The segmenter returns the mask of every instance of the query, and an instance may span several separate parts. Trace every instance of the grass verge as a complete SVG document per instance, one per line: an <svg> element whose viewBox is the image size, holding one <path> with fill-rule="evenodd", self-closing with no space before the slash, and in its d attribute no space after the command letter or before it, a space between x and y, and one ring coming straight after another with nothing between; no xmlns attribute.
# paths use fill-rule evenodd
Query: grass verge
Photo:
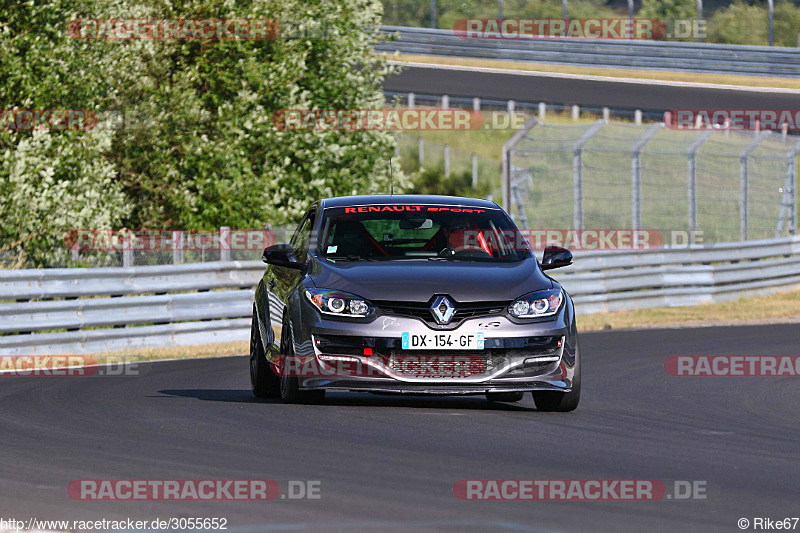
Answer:
<svg viewBox="0 0 800 533"><path fill-rule="evenodd" d="M236 342L188 346L175 346L152 348L144 348L92 354L93 358L100 364L124 361L128 362L170 359L190 359L240 355L249 354L249 341L238 341Z"/></svg>
<svg viewBox="0 0 800 533"><path fill-rule="evenodd" d="M768 77L738 75L694 73L674 71L645 70L593 67L583 67L497 60L413 55L401 55L396 57L390 55L390 59L406 62L412 62L447 65L456 65L553 73L586 75L681 82L705 83L751 87L759 87L800 89L800 79L792 78Z"/></svg>
<svg viewBox="0 0 800 533"><path fill-rule="evenodd" d="M776 293L771 295L742 298L728 302L678 307L664 307L577 316L577 324L580 331L587 331L607 329L631 329L733 325L800 322L800 290Z"/></svg>

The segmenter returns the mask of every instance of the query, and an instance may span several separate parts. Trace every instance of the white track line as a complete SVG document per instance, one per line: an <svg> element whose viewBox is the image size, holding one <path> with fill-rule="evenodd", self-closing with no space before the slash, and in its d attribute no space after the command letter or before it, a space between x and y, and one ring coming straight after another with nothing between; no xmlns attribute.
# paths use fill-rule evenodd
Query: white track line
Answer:
<svg viewBox="0 0 800 533"><path fill-rule="evenodd" d="M726 90L742 92L763 93L792 94L800 95L800 89L743 86L719 84L690 82L683 82L647 79L625 78L620 78L605 76L571 74L496 68L438 64L397 61L390 60L389 63L395 65L405 65L416 68L420 68L501 74L507 74L521 76L540 77L621 83L643 85L657 85L675 87L696 88Z"/></svg>

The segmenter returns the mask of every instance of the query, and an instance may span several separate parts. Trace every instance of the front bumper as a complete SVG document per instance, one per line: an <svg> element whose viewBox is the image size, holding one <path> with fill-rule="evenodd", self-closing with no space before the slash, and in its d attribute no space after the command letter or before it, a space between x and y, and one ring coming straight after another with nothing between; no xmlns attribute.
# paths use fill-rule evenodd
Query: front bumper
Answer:
<svg viewBox="0 0 800 533"><path fill-rule="evenodd" d="M330 319L314 312L312 320L304 320L300 338L295 338L295 354L306 362L313 361L314 372L297 374L299 388L410 394L483 394L493 392L552 390L569 392L577 366L577 340L571 303L568 299L561 311L550 319L530 322L514 321L504 316L478 317L465 320L456 329L436 330L423 321L415 318L387 315L379 316L370 321ZM473 333L484 332L484 350L402 350L401 345L402 333Z"/></svg>

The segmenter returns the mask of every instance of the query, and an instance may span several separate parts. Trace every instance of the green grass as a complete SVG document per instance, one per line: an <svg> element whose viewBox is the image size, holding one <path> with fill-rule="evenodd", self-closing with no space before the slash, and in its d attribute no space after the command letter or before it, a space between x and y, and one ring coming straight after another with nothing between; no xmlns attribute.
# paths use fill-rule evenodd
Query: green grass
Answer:
<svg viewBox="0 0 800 533"><path fill-rule="evenodd" d="M769 296L759 296L744 298L728 302L678 307L666 307L584 315L578 315L576 320L579 330L584 331L607 329L634 329L664 327L687 327L708 325L739 324L774 322L793 322L800 321L800 290L775 293Z"/></svg>

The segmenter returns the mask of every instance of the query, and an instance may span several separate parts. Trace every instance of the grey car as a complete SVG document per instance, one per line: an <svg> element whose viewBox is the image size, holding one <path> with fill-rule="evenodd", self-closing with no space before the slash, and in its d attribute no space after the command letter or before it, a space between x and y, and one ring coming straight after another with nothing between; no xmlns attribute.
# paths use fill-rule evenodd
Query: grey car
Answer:
<svg viewBox="0 0 800 533"><path fill-rule="evenodd" d="M269 265L256 289L251 331L250 366L252 390L256 396L278 396L287 403L314 403L323 401L327 390L407 394L485 395L490 401L517 402L530 390L538 410L569 411L576 409L580 395L580 363L578 337L572 300L560 284L542 271L569 265L573 257L568 250L556 247L545 248L541 264L508 214L494 202L469 198L411 195L377 195L324 199L313 204L299 223L290 243L267 247L262 258Z"/></svg>

